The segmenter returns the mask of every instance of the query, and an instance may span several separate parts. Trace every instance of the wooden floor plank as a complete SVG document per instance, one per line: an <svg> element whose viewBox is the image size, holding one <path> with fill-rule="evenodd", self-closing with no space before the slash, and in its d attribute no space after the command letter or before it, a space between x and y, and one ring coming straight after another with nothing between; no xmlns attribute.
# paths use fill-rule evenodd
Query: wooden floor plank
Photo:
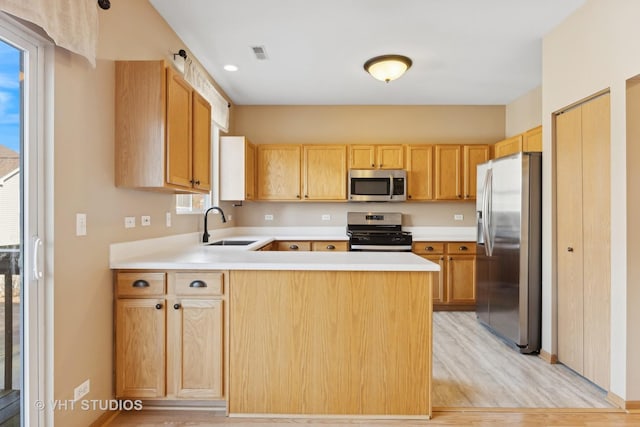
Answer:
<svg viewBox="0 0 640 427"><path fill-rule="evenodd" d="M228 418L201 411L184 412L172 411L144 411L137 413L122 413L109 424L110 427L147 426L159 426L172 427L193 426L197 427L216 426L251 427L289 427L297 425L304 426L336 427L367 426L375 427L460 426L512 426L541 427L554 426L558 427L569 426L601 427L622 426L640 426L640 414L628 414L621 412L557 412L553 411L533 412L497 412L472 410L461 412L444 412L434 411L433 419L422 421L405 420L391 421L387 420L381 421L347 419L343 420L327 419L262 419Z"/></svg>
<svg viewBox="0 0 640 427"><path fill-rule="evenodd" d="M478 322L474 312L435 312L433 318L433 386L432 401L433 407L493 407L530 408L613 408L612 404L606 400L606 392L561 364L550 364L535 355L524 355L507 346L503 341Z"/></svg>

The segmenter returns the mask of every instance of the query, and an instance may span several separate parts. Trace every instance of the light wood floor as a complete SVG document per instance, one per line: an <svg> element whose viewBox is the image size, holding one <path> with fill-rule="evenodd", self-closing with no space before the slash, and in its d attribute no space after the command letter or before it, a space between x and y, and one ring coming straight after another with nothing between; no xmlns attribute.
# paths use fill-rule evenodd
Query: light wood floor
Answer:
<svg viewBox="0 0 640 427"><path fill-rule="evenodd" d="M598 412L557 412L548 410L532 412L502 412L477 410L477 411L434 412L432 420L418 421L411 420L401 421L328 420L292 419L253 419L227 418L206 412L144 411L140 413L121 413L108 426L113 427L138 426L143 427L160 426L171 427L194 426L200 427L211 426L256 427L290 427L298 425L302 427L316 426L325 427L393 427L466 426L503 426L542 427L553 426L557 427L572 426L604 427L621 426L640 426L640 414L634 414Z"/></svg>
<svg viewBox="0 0 640 427"><path fill-rule="evenodd" d="M258 419L228 418L207 411L165 411L153 410L120 413L107 425L112 426L159 426L178 427L182 426L287 427L294 425L330 427L349 426L373 427L398 426L409 427L442 425L455 426L521 426L532 427L555 426L577 426L600 427L640 425L640 413L630 414L615 408L605 400L605 392L562 365L551 365L536 356L520 355L478 323L473 312L438 312L434 314L433 418L428 421L377 421L365 420Z"/></svg>
<svg viewBox="0 0 640 427"><path fill-rule="evenodd" d="M478 322L474 312L435 312L433 318L433 407L538 408L610 408L614 407L605 399L607 393L561 364L549 364L535 355L524 355L512 349Z"/></svg>

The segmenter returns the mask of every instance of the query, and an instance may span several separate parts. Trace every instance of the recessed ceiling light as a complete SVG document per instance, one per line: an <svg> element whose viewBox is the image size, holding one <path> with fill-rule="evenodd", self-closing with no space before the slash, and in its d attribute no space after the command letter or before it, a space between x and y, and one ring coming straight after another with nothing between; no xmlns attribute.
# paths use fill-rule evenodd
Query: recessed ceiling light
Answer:
<svg viewBox="0 0 640 427"><path fill-rule="evenodd" d="M224 65L224 70L232 72L238 71L238 67L234 65L230 64Z"/></svg>

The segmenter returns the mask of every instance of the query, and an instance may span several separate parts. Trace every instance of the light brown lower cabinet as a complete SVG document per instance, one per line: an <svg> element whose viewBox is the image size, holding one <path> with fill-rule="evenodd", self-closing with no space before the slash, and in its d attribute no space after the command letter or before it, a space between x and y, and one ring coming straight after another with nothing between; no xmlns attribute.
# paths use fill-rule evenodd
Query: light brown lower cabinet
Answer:
<svg viewBox="0 0 640 427"><path fill-rule="evenodd" d="M348 251L348 241L275 241L270 249L265 250L286 251Z"/></svg>
<svg viewBox="0 0 640 427"><path fill-rule="evenodd" d="M184 399L203 400L223 399L224 395L224 337L225 295L228 272L173 272L117 271L115 277L116 287L115 320L116 398Z"/></svg>
<svg viewBox="0 0 640 427"><path fill-rule="evenodd" d="M438 277L438 283L433 283L433 296L434 310L475 310L476 298L476 279L475 275L476 249L476 242L414 242L412 252L440 265L440 273Z"/></svg>

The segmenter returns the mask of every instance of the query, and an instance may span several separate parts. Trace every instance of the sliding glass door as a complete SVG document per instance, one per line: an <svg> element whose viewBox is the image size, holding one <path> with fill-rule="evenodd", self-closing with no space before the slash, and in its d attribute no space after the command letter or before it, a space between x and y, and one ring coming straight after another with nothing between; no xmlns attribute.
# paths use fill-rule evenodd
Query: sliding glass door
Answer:
<svg viewBox="0 0 640 427"><path fill-rule="evenodd" d="M42 195L43 172L42 159L43 110L41 101L44 78L44 50L39 41L0 12L0 425L16 425L31 426L44 425L44 411L38 401L44 402L43 395L44 348L43 321L44 307L42 241L40 237L44 223Z"/></svg>

